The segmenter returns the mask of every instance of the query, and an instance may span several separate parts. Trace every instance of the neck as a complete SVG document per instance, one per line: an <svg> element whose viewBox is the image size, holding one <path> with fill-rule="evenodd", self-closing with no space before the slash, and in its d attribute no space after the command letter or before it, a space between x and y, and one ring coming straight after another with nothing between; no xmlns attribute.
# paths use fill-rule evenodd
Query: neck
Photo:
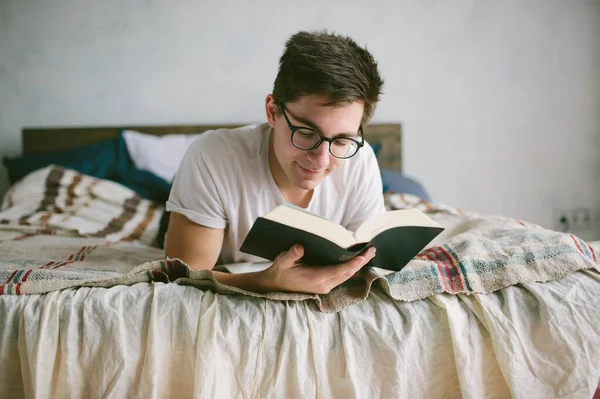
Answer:
<svg viewBox="0 0 600 399"><path fill-rule="evenodd" d="M285 201L294 205L306 208L310 202L314 190L304 190L294 186L287 177L275 155L273 148L273 131L271 131L271 136L269 141L268 162L270 171L275 183L279 190Z"/></svg>

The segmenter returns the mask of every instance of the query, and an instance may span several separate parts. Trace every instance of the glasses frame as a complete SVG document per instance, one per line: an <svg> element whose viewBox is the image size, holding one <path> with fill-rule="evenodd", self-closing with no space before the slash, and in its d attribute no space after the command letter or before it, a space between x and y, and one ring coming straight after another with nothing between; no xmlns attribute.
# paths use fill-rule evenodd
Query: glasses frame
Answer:
<svg viewBox="0 0 600 399"><path fill-rule="evenodd" d="M291 132L290 139L293 145L298 149L308 151L313 150L319 147L323 142L323 141L328 142L329 146L328 150L330 154L336 158L341 159L348 159L352 157L358 153L359 149L364 146L364 138L362 125L360 125L358 132L361 138L361 141L348 137L327 138L317 131L311 128L304 126L296 126L291 123L286 113L284 103L279 104L285 119ZM296 145L293 140L293 137L296 131L301 129L311 131L318 135L320 139L313 147L307 148L302 148ZM353 141L357 146L356 151L352 155L345 157L341 157L334 154L331 149L331 145L334 141L339 139L348 140Z"/></svg>

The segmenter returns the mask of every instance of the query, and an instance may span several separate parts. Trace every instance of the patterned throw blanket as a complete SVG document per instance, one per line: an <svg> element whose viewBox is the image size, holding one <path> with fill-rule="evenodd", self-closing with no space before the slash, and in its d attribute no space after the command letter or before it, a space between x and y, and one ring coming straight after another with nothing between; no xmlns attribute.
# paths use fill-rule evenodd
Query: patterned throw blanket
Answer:
<svg viewBox="0 0 600 399"><path fill-rule="evenodd" d="M399 300L413 301L440 293L458 294L489 293L515 284L556 280L582 269L599 270L600 242L588 243L571 234L556 232L519 220L501 217L486 217L423 201L410 195L385 193L387 209L417 207L447 229L400 272L390 273L372 267L325 295L274 293L260 295L221 284L215 280L212 272L192 270L178 260L164 260L162 251L154 246L163 207L139 197L123 186L57 167L51 166L35 172L13 186L5 197L0 217L0 294L39 294L67 288L85 286L108 287L146 282L171 282L190 285L226 294L241 294L277 300L313 300L321 311L332 312L365 300L371 290L378 289Z"/></svg>

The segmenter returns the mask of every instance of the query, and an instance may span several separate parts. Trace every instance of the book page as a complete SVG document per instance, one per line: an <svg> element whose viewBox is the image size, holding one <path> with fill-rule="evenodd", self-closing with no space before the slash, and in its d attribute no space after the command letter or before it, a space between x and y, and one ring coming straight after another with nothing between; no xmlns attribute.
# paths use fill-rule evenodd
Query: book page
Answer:
<svg viewBox="0 0 600 399"><path fill-rule="evenodd" d="M238 262L240 263L235 263L220 265L220 267L224 268L233 274L247 273L263 271L272 265L272 262Z"/></svg>
<svg viewBox="0 0 600 399"><path fill-rule="evenodd" d="M398 210L390 211L375 217L363 223L356 232L355 235L356 242L368 242L378 234L393 227L408 226L435 227L442 227L437 223L418 210L416 209L405 209L403 210Z"/></svg>
<svg viewBox="0 0 600 399"><path fill-rule="evenodd" d="M353 233L349 231L342 226L319 216L313 214L301 208L288 204L284 204L267 213L264 218L271 220L299 229L303 230L326 239L344 248L346 248L356 243Z"/></svg>

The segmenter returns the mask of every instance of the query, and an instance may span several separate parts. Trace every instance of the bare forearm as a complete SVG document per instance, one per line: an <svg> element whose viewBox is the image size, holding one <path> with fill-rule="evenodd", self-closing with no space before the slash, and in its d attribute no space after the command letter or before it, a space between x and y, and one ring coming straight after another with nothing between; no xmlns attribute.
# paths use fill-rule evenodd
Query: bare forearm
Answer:
<svg viewBox="0 0 600 399"><path fill-rule="evenodd" d="M280 292L293 292L317 294L327 294L336 286L351 278L375 256L375 247L371 248L346 263L316 267L303 264L300 260L305 252L301 246L294 246L289 250L279 255L269 268L256 272L231 274L217 271L213 271L213 275L219 283L257 293ZM190 267L197 270L212 270L210 262L198 262L186 262Z"/></svg>
<svg viewBox="0 0 600 399"><path fill-rule="evenodd" d="M258 293L263 293L276 291L270 287L265 280L261 272L254 272L234 274L225 273L223 272L213 271L213 274L218 281L223 284L239 288L248 291Z"/></svg>
<svg viewBox="0 0 600 399"><path fill-rule="evenodd" d="M267 282L263 273L259 272L237 273L229 273L212 270L212 265L205 263L193 262L186 262L192 270L210 270L218 282L222 284L239 288L248 291L258 293L263 293L277 291L272 285Z"/></svg>

